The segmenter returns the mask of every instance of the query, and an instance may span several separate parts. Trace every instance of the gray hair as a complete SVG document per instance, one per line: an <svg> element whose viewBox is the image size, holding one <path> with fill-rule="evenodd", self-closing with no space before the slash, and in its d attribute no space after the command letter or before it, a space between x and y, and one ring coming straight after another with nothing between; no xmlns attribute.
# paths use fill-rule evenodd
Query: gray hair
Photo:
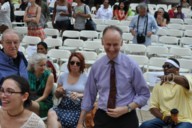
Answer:
<svg viewBox="0 0 192 128"><path fill-rule="evenodd" d="M28 68L27 66L28 71L34 71L35 70L35 66L41 62L42 61L47 60L47 56L44 54L40 53L36 53L34 54L29 58L28 63Z"/></svg>
<svg viewBox="0 0 192 128"><path fill-rule="evenodd" d="M146 9L147 11L148 6L147 8L147 4L143 3L139 3L138 8L139 9Z"/></svg>
<svg viewBox="0 0 192 128"><path fill-rule="evenodd" d="M2 37L1 40L3 41L5 37L5 35L10 34L15 34L19 37L19 35L15 30L11 29L7 29L2 33ZM21 38L19 38L19 39L20 39Z"/></svg>

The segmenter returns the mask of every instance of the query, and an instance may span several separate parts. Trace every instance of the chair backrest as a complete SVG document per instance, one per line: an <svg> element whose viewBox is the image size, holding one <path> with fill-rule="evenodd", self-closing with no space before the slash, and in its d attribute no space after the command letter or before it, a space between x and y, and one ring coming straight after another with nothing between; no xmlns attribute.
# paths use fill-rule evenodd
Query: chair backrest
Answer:
<svg viewBox="0 0 192 128"><path fill-rule="evenodd" d="M37 45L41 40L41 38L33 36L24 36L24 39L23 37L22 42L28 45Z"/></svg>
<svg viewBox="0 0 192 128"><path fill-rule="evenodd" d="M164 63L166 60L166 58L157 57L153 57L149 59L149 64L147 65L152 66L153 66L161 68Z"/></svg>
<svg viewBox="0 0 192 128"><path fill-rule="evenodd" d="M135 54L145 54L146 50L146 46L145 45L137 44L123 44L124 49L126 53Z"/></svg>
<svg viewBox="0 0 192 128"><path fill-rule="evenodd" d="M55 36L59 37L59 31L57 29L45 28L44 31L47 37L48 36Z"/></svg>
<svg viewBox="0 0 192 128"><path fill-rule="evenodd" d="M66 39L64 42L64 46L69 47L73 47L79 49L81 47L83 47L84 43L84 41L79 39Z"/></svg>
<svg viewBox="0 0 192 128"><path fill-rule="evenodd" d="M133 35L130 33L123 33L122 37L124 41L125 40L127 42L129 42L133 40Z"/></svg>
<svg viewBox="0 0 192 128"><path fill-rule="evenodd" d="M171 25L172 23L176 24L174 23L179 24L184 24L184 21L182 19L176 18L171 18L170 21Z"/></svg>
<svg viewBox="0 0 192 128"><path fill-rule="evenodd" d="M151 39L152 43L158 43L158 36L156 35L151 35Z"/></svg>
<svg viewBox="0 0 192 128"><path fill-rule="evenodd" d="M128 55L129 57L136 61L138 65L143 66L148 64L149 60L147 56L135 55Z"/></svg>
<svg viewBox="0 0 192 128"><path fill-rule="evenodd" d="M184 32L184 36L188 37L192 37L192 30L185 30Z"/></svg>
<svg viewBox="0 0 192 128"><path fill-rule="evenodd" d="M183 25L183 28L181 28L185 31L186 30L192 30L192 25Z"/></svg>
<svg viewBox="0 0 192 128"><path fill-rule="evenodd" d="M93 18L92 20L98 25L102 25L106 22L102 19L97 19Z"/></svg>
<svg viewBox="0 0 192 128"><path fill-rule="evenodd" d="M67 50L54 49L50 49L52 50L49 50L47 55L52 59L55 59L59 60L59 59L64 61L68 61L69 56L70 58L71 52Z"/></svg>
<svg viewBox="0 0 192 128"><path fill-rule="evenodd" d="M167 54L168 54L169 51L167 47L163 46L148 46L146 52L148 56L154 55L157 56L162 56L163 54L163 56Z"/></svg>
<svg viewBox="0 0 192 128"><path fill-rule="evenodd" d="M157 9L162 8L166 11L168 10L168 8L166 4L157 4L156 6L156 10L159 10Z"/></svg>
<svg viewBox="0 0 192 128"><path fill-rule="evenodd" d="M53 47L58 47L62 46L62 40L59 38L51 38L49 37L45 39L44 42L46 42L48 46L48 47L55 48Z"/></svg>
<svg viewBox="0 0 192 128"><path fill-rule="evenodd" d="M83 37L91 39L98 38L98 32L96 31L95 31L84 30L80 31L80 37Z"/></svg>
<svg viewBox="0 0 192 128"><path fill-rule="evenodd" d="M105 20L105 24L108 25L113 25L118 26L120 24L119 20Z"/></svg>
<svg viewBox="0 0 192 128"><path fill-rule="evenodd" d="M172 29L167 29L166 33L168 36L181 37L183 36L183 31L182 30Z"/></svg>
<svg viewBox="0 0 192 128"><path fill-rule="evenodd" d="M15 16L24 16L25 11L17 10L15 10L14 13Z"/></svg>
<svg viewBox="0 0 192 128"><path fill-rule="evenodd" d="M186 45L192 45L192 37L182 37L180 40L180 42L181 46Z"/></svg>
<svg viewBox="0 0 192 128"><path fill-rule="evenodd" d="M189 70L190 73L192 70L192 60L190 59L178 59L178 60L180 64L180 68L186 69L190 69Z"/></svg>
<svg viewBox="0 0 192 128"><path fill-rule="evenodd" d="M166 36L167 35L166 32L167 34L166 29L158 29L157 33L156 34L156 35L161 36Z"/></svg>
<svg viewBox="0 0 192 128"><path fill-rule="evenodd" d="M20 35L27 35L28 30L27 27L14 27L14 30Z"/></svg>
<svg viewBox="0 0 192 128"><path fill-rule="evenodd" d="M101 53L99 53L97 57L97 59L99 59L105 55L107 54L104 52Z"/></svg>
<svg viewBox="0 0 192 128"><path fill-rule="evenodd" d="M129 31L129 27L127 26L119 26L119 27L123 32L124 33L128 33Z"/></svg>
<svg viewBox="0 0 192 128"><path fill-rule="evenodd" d="M130 22L131 21L122 20L121 22L120 20L120 25L123 26L129 26Z"/></svg>
<svg viewBox="0 0 192 128"><path fill-rule="evenodd" d="M85 41L83 46L83 50L87 51L85 50L92 51L96 51L100 49L103 49L103 45L102 45L101 41Z"/></svg>
<svg viewBox="0 0 192 128"><path fill-rule="evenodd" d="M53 28L52 22L50 21L48 21L47 24L48 28Z"/></svg>
<svg viewBox="0 0 192 128"><path fill-rule="evenodd" d="M173 29L182 30L183 29L183 25L181 24L168 24L167 27L169 29Z"/></svg>
<svg viewBox="0 0 192 128"><path fill-rule="evenodd" d="M178 40L180 40L176 37L166 36L162 36L160 37L159 38L159 43L165 44L169 44L174 45L172 44L177 45L178 45Z"/></svg>
<svg viewBox="0 0 192 128"><path fill-rule="evenodd" d="M97 31L101 32L109 25L103 25L97 24L97 28L96 26L97 30Z"/></svg>
<svg viewBox="0 0 192 128"><path fill-rule="evenodd" d="M185 18L184 21L185 24L188 25L192 25L192 19Z"/></svg>
<svg viewBox="0 0 192 128"><path fill-rule="evenodd" d="M78 38L79 40L80 36L80 32L79 31L65 30L63 33L62 37L74 38Z"/></svg>
<svg viewBox="0 0 192 128"><path fill-rule="evenodd" d="M192 58L192 52L190 48L183 48L175 47L171 47L170 50L170 54L174 56L174 57L178 57L178 58L186 56L191 56Z"/></svg>

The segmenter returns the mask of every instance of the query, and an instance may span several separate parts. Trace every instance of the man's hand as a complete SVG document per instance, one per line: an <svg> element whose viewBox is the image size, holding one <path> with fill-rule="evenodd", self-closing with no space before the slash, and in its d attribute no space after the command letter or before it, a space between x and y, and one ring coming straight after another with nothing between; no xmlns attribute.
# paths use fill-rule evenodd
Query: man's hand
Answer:
<svg viewBox="0 0 192 128"><path fill-rule="evenodd" d="M147 36L149 37L154 33L151 32L147 32Z"/></svg>
<svg viewBox="0 0 192 128"><path fill-rule="evenodd" d="M166 124L171 124L173 122L171 118L171 116L165 116L163 120Z"/></svg>
<svg viewBox="0 0 192 128"><path fill-rule="evenodd" d="M173 76L173 74L167 74L169 75L158 76L161 80L161 84L159 85L161 85L166 82L168 82L174 79Z"/></svg>
<svg viewBox="0 0 192 128"><path fill-rule="evenodd" d="M135 36L136 36L136 31L135 30L131 30L132 35Z"/></svg>
<svg viewBox="0 0 192 128"><path fill-rule="evenodd" d="M112 109L108 108L107 114L111 117L117 118L127 113L128 111L128 110L127 106L122 106L124 107L118 107L114 109Z"/></svg>

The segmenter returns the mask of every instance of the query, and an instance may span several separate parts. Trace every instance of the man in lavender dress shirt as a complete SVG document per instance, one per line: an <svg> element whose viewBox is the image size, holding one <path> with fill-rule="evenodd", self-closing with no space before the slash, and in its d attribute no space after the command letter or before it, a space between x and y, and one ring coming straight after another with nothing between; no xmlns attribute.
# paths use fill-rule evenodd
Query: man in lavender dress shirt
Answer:
<svg viewBox="0 0 192 128"><path fill-rule="evenodd" d="M147 103L148 98L150 97L150 93L146 83L143 77L142 72L136 62L126 55L120 52L120 49L122 45L123 40L122 39L122 31L118 27L114 26L108 26L103 32L103 37L102 42L107 55L104 56L93 64L88 79L85 89L81 109L82 109L80 117L78 123L77 128L83 128L83 123L84 123L87 112L93 109L93 105L95 102L98 93L99 96L98 103L98 109L95 115L94 121L95 125L94 128L138 128L138 120L135 109L139 107L139 108L143 106ZM108 61L112 60L115 62L116 82L116 87L117 91L116 98L116 106L112 109L107 107L108 100L110 87L110 75L111 65Z"/></svg>

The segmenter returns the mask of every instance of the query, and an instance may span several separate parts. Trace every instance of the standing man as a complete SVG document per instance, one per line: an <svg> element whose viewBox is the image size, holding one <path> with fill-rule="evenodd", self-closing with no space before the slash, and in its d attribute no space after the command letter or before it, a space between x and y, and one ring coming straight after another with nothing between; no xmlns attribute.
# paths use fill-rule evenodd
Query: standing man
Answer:
<svg viewBox="0 0 192 128"><path fill-rule="evenodd" d="M18 35L15 31L11 29L6 29L8 30L5 30L2 36L2 41L1 41L3 48L4 49L0 49L0 87L1 85L3 80L6 76L13 75L18 75L23 77L27 79L28 79L27 68L27 61L25 57L22 53L18 51L20 44L20 39Z"/></svg>
<svg viewBox="0 0 192 128"><path fill-rule="evenodd" d="M83 122L84 124L86 114L93 108L93 104L96 102L97 92L99 96L98 103L98 109L95 115L94 121L95 125L94 128L129 128L127 127L134 128L138 128L138 120L135 109L143 106L146 104L150 94L149 90L145 81L142 73L138 65L131 59L126 55L120 52L121 47L123 42L122 35L122 31L118 27L114 26L109 26L104 29L103 34L102 43L107 54L93 64L88 79L85 89L81 109L82 109L77 128L83 128Z"/></svg>
<svg viewBox="0 0 192 128"><path fill-rule="evenodd" d="M103 2L103 6L101 6L98 10L96 14L96 18L99 19L107 20L111 20L113 16L113 12L111 8L110 6L109 8L109 0L104 0Z"/></svg>
<svg viewBox="0 0 192 128"><path fill-rule="evenodd" d="M156 33L156 32L158 28L156 21L154 17L154 16L151 15L147 13L147 5L144 3L140 3L138 6L138 8L139 14L134 17L131 21L130 26L129 24L130 31L134 37L133 39L133 43L142 44L147 45L145 46L151 45L151 35L155 33Z"/></svg>

